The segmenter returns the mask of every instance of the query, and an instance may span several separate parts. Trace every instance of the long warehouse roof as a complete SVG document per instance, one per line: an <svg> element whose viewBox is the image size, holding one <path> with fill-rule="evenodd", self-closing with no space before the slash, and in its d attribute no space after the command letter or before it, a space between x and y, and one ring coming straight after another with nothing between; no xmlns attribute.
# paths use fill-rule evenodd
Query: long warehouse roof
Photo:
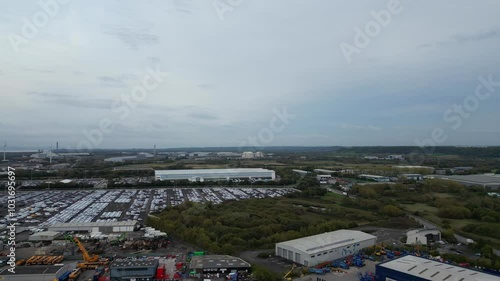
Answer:
<svg viewBox="0 0 500 281"><path fill-rule="evenodd" d="M444 263L418 257L414 256L406 256L379 264L376 266L394 270L417 277L422 279L435 281L450 280L477 281L498 281L500 278L496 276L465 268Z"/></svg>
<svg viewBox="0 0 500 281"><path fill-rule="evenodd" d="M304 252L314 253L323 249L329 249L334 248L341 247L352 244L359 241L363 241L376 238L375 236L365 233L361 231L351 230L336 230L338 231L329 232L321 234L278 243L277 242L277 246L284 245L288 246L293 247Z"/></svg>
<svg viewBox="0 0 500 281"><path fill-rule="evenodd" d="M135 226L137 223L137 221L123 221L119 222L95 222L75 223L59 223L49 226L49 228L62 227L98 227L103 226L101 227L112 226Z"/></svg>
<svg viewBox="0 0 500 281"><path fill-rule="evenodd" d="M204 173L213 174L233 174L249 172L274 172L274 171L266 169L258 168L237 168L233 169L200 169L178 170L156 170L155 173L158 174L167 174L171 175L186 174L200 174Z"/></svg>

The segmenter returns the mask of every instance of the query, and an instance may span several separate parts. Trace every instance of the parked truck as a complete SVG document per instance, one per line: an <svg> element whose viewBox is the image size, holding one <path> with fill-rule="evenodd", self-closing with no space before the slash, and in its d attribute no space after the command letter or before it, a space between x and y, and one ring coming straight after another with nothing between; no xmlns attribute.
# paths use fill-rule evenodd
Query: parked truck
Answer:
<svg viewBox="0 0 500 281"><path fill-rule="evenodd" d="M53 279L53 281L68 281L69 279L69 277L71 273L71 271L68 271L64 273L57 278Z"/></svg>

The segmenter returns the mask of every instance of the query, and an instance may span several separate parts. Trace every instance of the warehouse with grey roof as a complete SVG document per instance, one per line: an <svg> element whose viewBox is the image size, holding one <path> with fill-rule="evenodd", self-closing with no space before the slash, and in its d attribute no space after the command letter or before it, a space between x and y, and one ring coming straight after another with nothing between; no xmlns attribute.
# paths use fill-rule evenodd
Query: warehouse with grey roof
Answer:
<svg viewBox="0 0 500 281"><path fill-rule="evenodd" d="M454 181L462 184L468 186L481 186L485 188L489 187L494 190L500 189L500 175L496 174L476 174L474 175L464 175L442 176L434 176L435 178L439 178L441 179Z"/></svg>
<svg viewBox="0 0 500 281"><path fill-rule="evenodd" d="M55 224L49 227L49 231L60 232L74 231L81 232L89 232L99 233L97 232L106 233L116 233L133 232L135 227L139 224L137 221L122 221L120 222L96 222L74 223L61 223Z"/></svg>
<svg viewBox="0 0 500 281"><path fill-rule="evenodd" d="M305 266L313 266L322 262L340 259L356 253L360 250L375 245L376 241L376 237L372 235L359 231L353 230L339 230L335 231L293 240L277 243L275 247L275 255Z"/></svg>
<svg viewBox="0 0 500 281"><path fill-rule="evenodd" d="M204 256L195 256L190 260L189 268L198 276L205 276L208 274L215 275L219 274L224 274L226 275L233 272L250 272L251 266L248 262L245 261L240 258L227 255L208 255Z"/></svg>

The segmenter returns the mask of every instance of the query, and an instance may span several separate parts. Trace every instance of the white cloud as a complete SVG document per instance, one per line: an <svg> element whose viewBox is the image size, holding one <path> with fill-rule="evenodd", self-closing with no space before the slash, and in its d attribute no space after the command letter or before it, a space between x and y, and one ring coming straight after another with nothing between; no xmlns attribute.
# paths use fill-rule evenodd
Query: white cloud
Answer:
<svg viewBox="0 0 500 281"><path fill-rule="evenodd" d="M355 26L361 26L371 19L370 11L383 9L388 3L384 0L361 2L315 0L307 2L295 0L245 1L221 22L210 1L179 0L121 1L90 2L73 0L18 53L13 52L5 34L22 30L22 17L31 15L37 10L37 1L11 1L3 4L0 18L0 53L5 54L0 61L0 109L3 123L19 129L7 132L14 142L34 145L38 137L45 141L57 133L60 141L79 141L81 130L97 125L100 118L113 115L110 109L112 101L129 94L134 86L142 83L146 67L158 65L172 76L142 102L114 135L110 135L102 145L109 147L135 145L163 140L166 145L235 145L268 125L273 109L285 106L296 109L297 117L284 132L276 136L273 144L321 145L347 144L354 138L375 144L400 144L413 142L398 136L417 127L424 134L441 120L440 115L443 109L473 92L478 76L493 73L500 81L500 55L496 49L499 44L498 1L486 0L479 5L465 0L422 3L413 1L404 5L405 10L348 66L338 47L339 42L352 40ZM495 127L500 113L493 110L492 117L484 120L484 130ZM493 139L491 134L473 135L467 140L450 138L451 142ZM491 110L500 106L499 99L491 98L480 110ZM392 136L374 136L395 127ZM44 122L52 124L51 131L38 129Z"/></svg>

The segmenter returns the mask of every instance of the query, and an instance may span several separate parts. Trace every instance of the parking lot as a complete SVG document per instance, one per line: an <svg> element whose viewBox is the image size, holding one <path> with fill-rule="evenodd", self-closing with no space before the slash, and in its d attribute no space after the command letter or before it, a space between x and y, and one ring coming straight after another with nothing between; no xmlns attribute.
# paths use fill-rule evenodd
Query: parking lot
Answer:
<svg viewBox="0 0 500 281"><path fill-rule="evenodd" d="M76 222L106 222L115 221L144 220L150 212L159 212L169 206L175 206L187 201L198 202L211 202L216 205L228 200L241 200L251 198L261 198L282 196L293 191L293 189L277 188L232 188L219 187L215 188L198 188L143 189L109 190L57 190L18 192L16 200L16 216L12 218L8 217L6 208L0 209L0 224L4 224L10 221L29 227L33 230L42 229L57 223ZM6 206L7 196L0 196L0 204Z"/></svg>
<svg viewBox="0 0 500 281"><path fill-rule="evenodd" d="M324 274L326 275L309 274L303 277L293 280L298 281L316 281L318 278L327 281L334 281L338 280L347 281L359 281L359 274L375 273L375 266L377 263L369 260L365 260L365 266L359 268L355 267L351 267L347 270L339 270L339 272L333 272Z"/></svg>
<svg viewBox="0 0 500 281"><path fill-rule="evenodd" d="M308 274L303 277L293 280L306 281L317 281L316 277L325 280L325 281L342 280L350 281L359 280L359 274L364 274L368 272L373 273L375 272L375 266L377 262L365 260L365 266L358 268L353 266L346 270L337 270L340 272L332 272L324 275ZM273 256L269 258L259 258L258 253L271 253L275 251L272 248L267 250L243 251L239 256L245 260L253 264L257 264L263 266L276 273L283 274L291 269L292 265L291 261L279 257Z"/></svg>

